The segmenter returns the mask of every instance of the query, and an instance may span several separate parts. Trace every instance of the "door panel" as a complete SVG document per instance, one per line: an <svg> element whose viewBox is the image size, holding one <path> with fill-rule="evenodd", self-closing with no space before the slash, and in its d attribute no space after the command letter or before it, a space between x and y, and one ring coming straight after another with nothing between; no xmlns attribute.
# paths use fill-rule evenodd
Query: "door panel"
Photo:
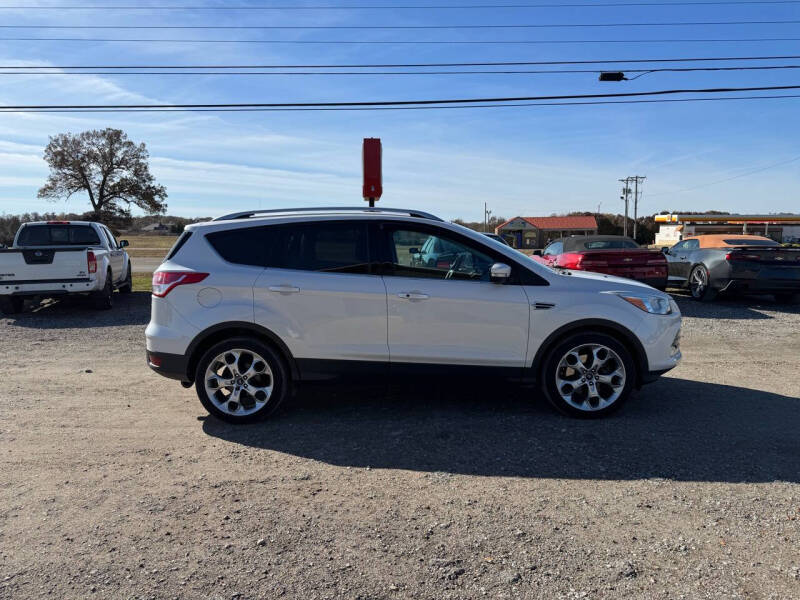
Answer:
<svg viewBox="0 0 800 600"><path fill-rule="evenodd" d="M254 286L255 322L273 331L286 343L295 358L306 359L388 361L386 290L380 276L267 268L259 277Z"/></svg>
<svg viewBox="0 0 800 600"><path fill-rule="evenodd" d="M256 322L273 331L283 339L295 357L303 359L388 361L386 291L382 278L371 271L368 230L365 221L323 221L269 227L265 236L269 242L265 260L267 267L254 286L254 317Z"/></svg>
<svg viewBox="0 0 800 600"><path fill-rule="evenodd" d="M388 310L388 341L392 363L415 363L520 367L524 365L527 346L530 306L522 286L497 284L489 282L489 268L494 261L491 250L451 232L432 226L404 224L384 227L381 231L387 267L384 273ZM422 262L413 250L424 247L433 249L434 255Z"/></svg>
<svg viewBox="0 0 800 600"><path fill-rule="evenodd" d="M401 362L523 367L525 361L528 335L529 309L528 299L520 285L501 285L479 281L441 280L386 276L384 280L386 287L388 310L388 336L391 362Z"/></svg>

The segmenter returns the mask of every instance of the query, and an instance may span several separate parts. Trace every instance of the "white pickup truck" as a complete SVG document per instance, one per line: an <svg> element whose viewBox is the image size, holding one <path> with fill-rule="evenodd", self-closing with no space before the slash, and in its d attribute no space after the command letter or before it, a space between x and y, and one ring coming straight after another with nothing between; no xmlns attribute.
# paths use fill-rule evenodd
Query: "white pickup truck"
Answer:
<svg viewBox="0 0 800 600"><path fill-rule="evenodd" d="M114 288L125 294L132 290L132 269L129 256L124 249L128 244L125 240L118 241L107 227L99 223L75 221L27 222L20 227L10 248L0 248L0 309L6 315L21 312L25 298L44 298L70 294L81 294L90 296L96 308L107 309L112 307Z"/></svg>

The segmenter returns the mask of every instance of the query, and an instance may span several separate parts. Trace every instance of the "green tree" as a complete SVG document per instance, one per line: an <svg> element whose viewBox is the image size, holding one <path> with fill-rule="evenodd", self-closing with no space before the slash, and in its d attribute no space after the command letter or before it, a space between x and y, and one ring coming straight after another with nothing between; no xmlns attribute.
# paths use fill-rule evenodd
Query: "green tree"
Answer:
<svg viewBox="0 0 800 600"><path fill-rule="evenodd" d="M45 185L38 192L38 198L50 200L66 199L77 193L85 192L88 196L96 220L107 222L130 217L130 208L132 204L151 214L165 213L166 188L157 184L149 169L149 155L144 143L136 145L119 129L107 128L103 130L91 130L76 134L64 133L51 137L43 155L51 170Z"/></svg>

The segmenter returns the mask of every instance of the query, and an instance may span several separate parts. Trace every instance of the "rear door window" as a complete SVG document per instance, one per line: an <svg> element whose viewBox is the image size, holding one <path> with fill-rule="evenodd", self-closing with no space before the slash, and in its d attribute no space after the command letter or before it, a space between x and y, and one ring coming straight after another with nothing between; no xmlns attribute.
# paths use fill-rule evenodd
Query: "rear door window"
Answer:
<svg viewBox="0 0 800 600"><path fill-rule="evenodd" d="M296 225L283 225L269 228L275 231L268 252L267 267L326 272L366 274L370 272L370 262L367 227L366 222L321 221Z"/></svg>

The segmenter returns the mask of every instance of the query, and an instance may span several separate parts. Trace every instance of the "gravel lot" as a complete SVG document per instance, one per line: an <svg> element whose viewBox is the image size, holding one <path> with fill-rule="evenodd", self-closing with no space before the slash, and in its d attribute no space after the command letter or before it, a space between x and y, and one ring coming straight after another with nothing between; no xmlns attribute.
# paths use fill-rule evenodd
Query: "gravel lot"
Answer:
<svg viewBox="0 0 800 600"><path fill-rule="evenodd" d="M684 315L684 364L657 383L645 388L617 416L598 422L580 422L556 415L530 391L491 381L482 389L408 383L386 387L305 387L272 422L236 428L207 417L193 392L149 372L143 361L143 329L149 317L149 295L137 293L119 298L112 312L96 312L77 304L54 304L0 322L0 598L482 598L799 598L800 587L800 308L756 299L703 305L678 297Z"/></svg>

